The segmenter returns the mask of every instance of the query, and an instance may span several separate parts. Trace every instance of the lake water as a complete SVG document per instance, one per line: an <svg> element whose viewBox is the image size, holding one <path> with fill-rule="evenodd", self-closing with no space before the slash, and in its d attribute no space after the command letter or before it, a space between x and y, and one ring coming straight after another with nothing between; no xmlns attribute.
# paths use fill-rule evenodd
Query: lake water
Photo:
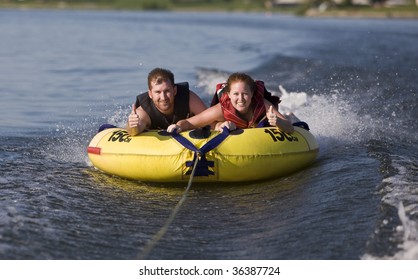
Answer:
<svg viewBox="0 0 418 280"><path fill-rule="evenodd" d="M185 191L185 184L152 184L127 180L103 174L91 166L85 149L100 125L106 123L124 126L135 96L146 89L146 76L153 67L164 67L173 70L177 82L186 81L209 105L216 83L224 81L230 72L244 71L263 81L272 92L282 97L281 112L292 111L309 125L320 145L320 155L312 166L286 177L264 182L237 184L193 184L186 200L164 236L147 255L147 259L265 259L309 259L418 259L418 150L417 145L418 93L418 20L317 19L278 15L230 13L202 13L0 10L0 259L136 259L164 224Z"/></svg>

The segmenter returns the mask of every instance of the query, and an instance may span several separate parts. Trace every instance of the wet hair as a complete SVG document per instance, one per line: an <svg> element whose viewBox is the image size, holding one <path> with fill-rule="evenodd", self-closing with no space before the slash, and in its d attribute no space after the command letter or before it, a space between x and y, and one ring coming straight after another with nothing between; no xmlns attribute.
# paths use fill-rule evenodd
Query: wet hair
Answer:
<svg viewBox="0 0 418 280"><path fill-rule="evenodd" d="M238 72L237 72L230 75L227 81L226 90L228 92L230 92L231 85L236 82L243 82L250 87L251 93L254 94L257 88L256 83L253 78L252 78L248 75L244 73Z"/></svg>
<svg viewBox="0 0 418 280"><path fill-rule="evenodd" d="M148 88L150 89L152 88L152 84L150 83L154 82L158 85L166 81L170 81L172 84L173 85L175 84L174 79L174 74L169 70L161 68L154 68L148 75Z"/></svg>

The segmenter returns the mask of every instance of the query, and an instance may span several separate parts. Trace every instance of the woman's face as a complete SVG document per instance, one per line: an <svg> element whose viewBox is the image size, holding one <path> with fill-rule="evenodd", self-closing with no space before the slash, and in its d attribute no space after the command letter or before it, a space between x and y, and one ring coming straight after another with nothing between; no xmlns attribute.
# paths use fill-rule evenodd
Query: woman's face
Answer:
<svg viewBox="0 0 418 280"><path fill-rule="evenodd" d="M239 81L237 82L233 82L230 87L230 91L228 95L231 101L231 103L236 110L242 114L248 113L247 112L250 106L253 93L252 93L250 88L246 83Z"/></svg>

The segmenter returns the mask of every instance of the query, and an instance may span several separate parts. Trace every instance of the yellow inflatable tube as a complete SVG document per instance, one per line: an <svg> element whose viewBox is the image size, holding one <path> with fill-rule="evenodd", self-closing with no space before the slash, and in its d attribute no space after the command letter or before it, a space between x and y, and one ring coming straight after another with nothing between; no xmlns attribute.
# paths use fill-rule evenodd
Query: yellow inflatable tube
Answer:
<svg viewBox="0 0 418 280"><path fill-rule="evenodd" d="M319 147L313 135L308 131L297 126L292 134L285 133L274 127L266 127L264 128L253 128L232 132L215 147L207 152L201 153L200 150L205 150L207 143L216 137L219 137L220 133L215 131L209 132L207 137L196 137L196 131L183 132L179 134L194 146L194 150L186 147L171 135L164 131L149 131L133 137L129 136L126 130L121 128L112 128L101 131L92 139L88 147L88 156L94 166L106 173L130 179L153 182L175 182L188 181L195 162L197 165L193 181L208 182L236 182L262 180L276 178L297 171L311 164L318 155ZM196 163L195 155L197 154L198 162Z"/></svg>

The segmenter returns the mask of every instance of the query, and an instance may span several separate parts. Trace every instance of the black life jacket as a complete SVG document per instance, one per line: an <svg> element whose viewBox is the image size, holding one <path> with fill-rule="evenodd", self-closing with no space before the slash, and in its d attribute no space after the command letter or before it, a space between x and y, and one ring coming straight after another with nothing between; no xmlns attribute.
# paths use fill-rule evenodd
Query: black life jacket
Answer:
<svg viewBox="0 0 418 280"><path fill-rule="evenodd" d="M135 105L137 109L140 105L149 116L151 121L151 125L149 129L166 129L169 125L177 122L180 120L188 118L190 114L189 101L190 92L189 89L189 84L186 82L176 84L177 88L177 93L174 99L174 113L172 117L168 118L157 109L148 94L148 92L144 92L137 96Z"/></svg>

